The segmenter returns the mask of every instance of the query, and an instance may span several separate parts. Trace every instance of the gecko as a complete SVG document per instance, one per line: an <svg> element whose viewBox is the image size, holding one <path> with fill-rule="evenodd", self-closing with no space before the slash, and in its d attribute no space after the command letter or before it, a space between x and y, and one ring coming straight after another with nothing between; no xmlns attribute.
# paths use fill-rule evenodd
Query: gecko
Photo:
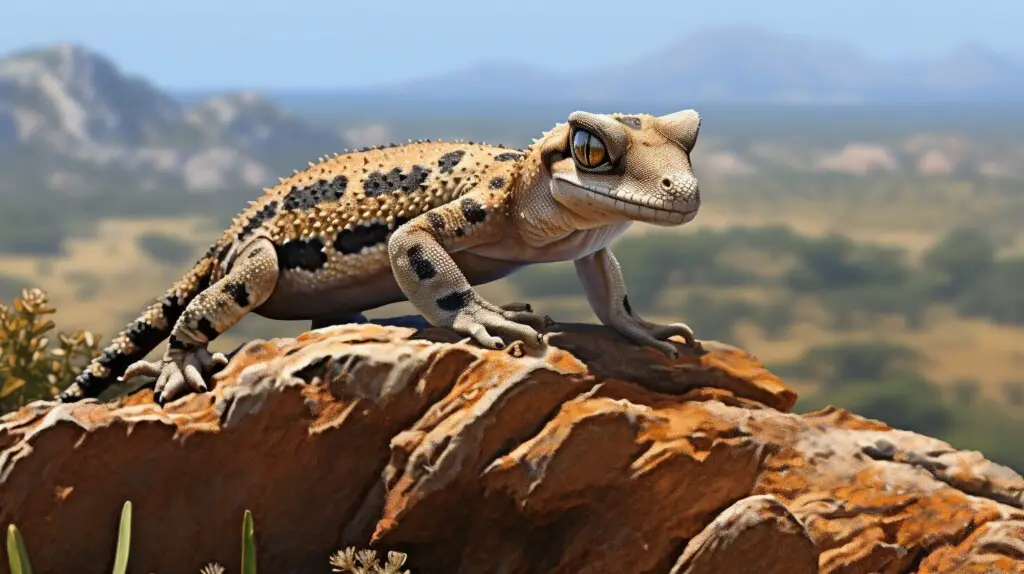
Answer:
<svg viewBox="0 0 1024 574"><path fill-rule="evenodd" d="M551 319L522 303L495 304L482 298L473 287L495 281L531 264L572 260L586 298L599 321L637 344L655 347L673 359L679 352L669 337L680 336L689 347L700 346L686 323L658 324L643 319L631 308L623 273L609 245L635 221L669 228L693 221L701 204L699 185L690 161L702 121L698 111L688 109L664 115L574 112L523 149L474 142L421 140L359 149L326 156L268 189L239 214L194 266L112 340L56 398L61 403L95 397L113 384L141 376L155 377L154 398L161 405L192 392L208 392L209 373L227 364L225 355L208 351L209 344L250 313L277 320L310 320L313 329L346 323L359 313L399 301L409 301L429 324L450 329L486 349L503 349L512 344L542 349ZM166 338L166 351L160 359L146 362L145 357Z"/></svg>

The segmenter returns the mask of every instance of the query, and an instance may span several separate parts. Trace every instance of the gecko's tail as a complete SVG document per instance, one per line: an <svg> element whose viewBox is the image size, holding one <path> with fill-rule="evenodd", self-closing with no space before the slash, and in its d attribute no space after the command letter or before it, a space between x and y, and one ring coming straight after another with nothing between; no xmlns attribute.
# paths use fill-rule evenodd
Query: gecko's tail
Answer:
<svg viewBox="0 0 1024 574"><path fill-rule="evenodd" d="M170 335L174 325L189 303L193 299L210 284L217 262L212 249L194 265L192 269L174 284L159 301L149 306L105 347L101 355L95 358L56 399L61 402L73 402L86 398L94 398L115 383L131 364L142 359Z"/></svg>

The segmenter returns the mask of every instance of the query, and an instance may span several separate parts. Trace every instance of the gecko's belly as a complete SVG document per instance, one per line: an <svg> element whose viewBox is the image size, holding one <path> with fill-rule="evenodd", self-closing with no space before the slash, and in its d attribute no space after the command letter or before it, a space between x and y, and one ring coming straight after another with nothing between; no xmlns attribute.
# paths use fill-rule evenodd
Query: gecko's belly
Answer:
<svg viewBox="0 0 1024 574"><path fill-rule="evenodd" d="M340 259L339 264L328 260L326 265L314 271L298 268L282 269L273 295L255 312L261 316L282 320L300 320L328 314L346 314L362 312L407 299L392 274L386 249L374 249ZM471 285L480 285L499 279L520 268L524 264L487 258L468 252L459 252L450 255Z"/></svg>

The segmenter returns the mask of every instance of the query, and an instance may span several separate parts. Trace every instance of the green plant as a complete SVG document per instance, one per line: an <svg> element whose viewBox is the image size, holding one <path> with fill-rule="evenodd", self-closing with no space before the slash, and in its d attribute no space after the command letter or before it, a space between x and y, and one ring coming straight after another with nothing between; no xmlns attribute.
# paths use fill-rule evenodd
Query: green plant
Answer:
<svg viewBox="0 0 1024 574"><path fill-rule="evenodd" d="M251 511L247 509L244 514L243 520L242 537L242 546L241 569L244 574L255 574L256 570L256 554L254 536L254 526Z"/></svg>
<svg viewBox="0 0 1024 574"><path fill-rule="evenodd" d="M32 569L23 538L15 525L12 524L8 527L7 546L9 565L12 574L32 574Z"/></svg>
<svg viewBox="0 0 1024 574"><path fill-rule="evenodd" d="M118 537L115 555L113 574L125 574L127 570L127 566L130 547L130 541L131 519L132 506L130 501L126 501L123 506L120 520Z"/></svg>
<svg viewBox="0 0 1024 574"><path fill-rule="evenodd" d="M411 574L408 570L400 570L407 559L407 555L399 552L388 552L386 564L378 564L375 550L357 550L353 546L332 555L329 560L334 572L350 572L354 574ZM126 574L130 548L132 516L132 501L126 501L123 506L120 519L114 563L113 574ZM8 528L6 543L9 567L12 574L32 574L32 569L24 541L16 525L11 524ZM256 552L254 530L254 522L251 511L246 509L243 516L241 570L242 574L256 574ZM200 574L225 574L225 569L219 564L211 562L201 569Z"/></svg>
<svg viewBox="0 0 1024 574"><path fill-rule="evenodd" d="M55 309L49 306L47 295L41 289L23 289L21 298L14 298L12 305L0 305L0 413L7 412L34 400L52 398L59 392L61 387L71 381L99 351L100 344L99 337L87 331L78 331L68 334L61 332L57 333L58 346L54 347L49 336L56 325L47 317L55 313Z"/></svg>

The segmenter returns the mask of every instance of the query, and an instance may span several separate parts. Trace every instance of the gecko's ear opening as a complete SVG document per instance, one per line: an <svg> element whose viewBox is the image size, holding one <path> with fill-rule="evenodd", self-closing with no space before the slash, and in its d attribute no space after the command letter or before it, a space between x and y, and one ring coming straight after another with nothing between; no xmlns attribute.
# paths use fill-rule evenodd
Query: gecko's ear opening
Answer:
<svg viewBox="0 0 1024 574"><path fill-rule="evenodd" d="M693 151L699 132L701 124L701 117L695 110L689 109L658 117L656 123L658 130L666 137L680 144L689 153Z"/></svg>

